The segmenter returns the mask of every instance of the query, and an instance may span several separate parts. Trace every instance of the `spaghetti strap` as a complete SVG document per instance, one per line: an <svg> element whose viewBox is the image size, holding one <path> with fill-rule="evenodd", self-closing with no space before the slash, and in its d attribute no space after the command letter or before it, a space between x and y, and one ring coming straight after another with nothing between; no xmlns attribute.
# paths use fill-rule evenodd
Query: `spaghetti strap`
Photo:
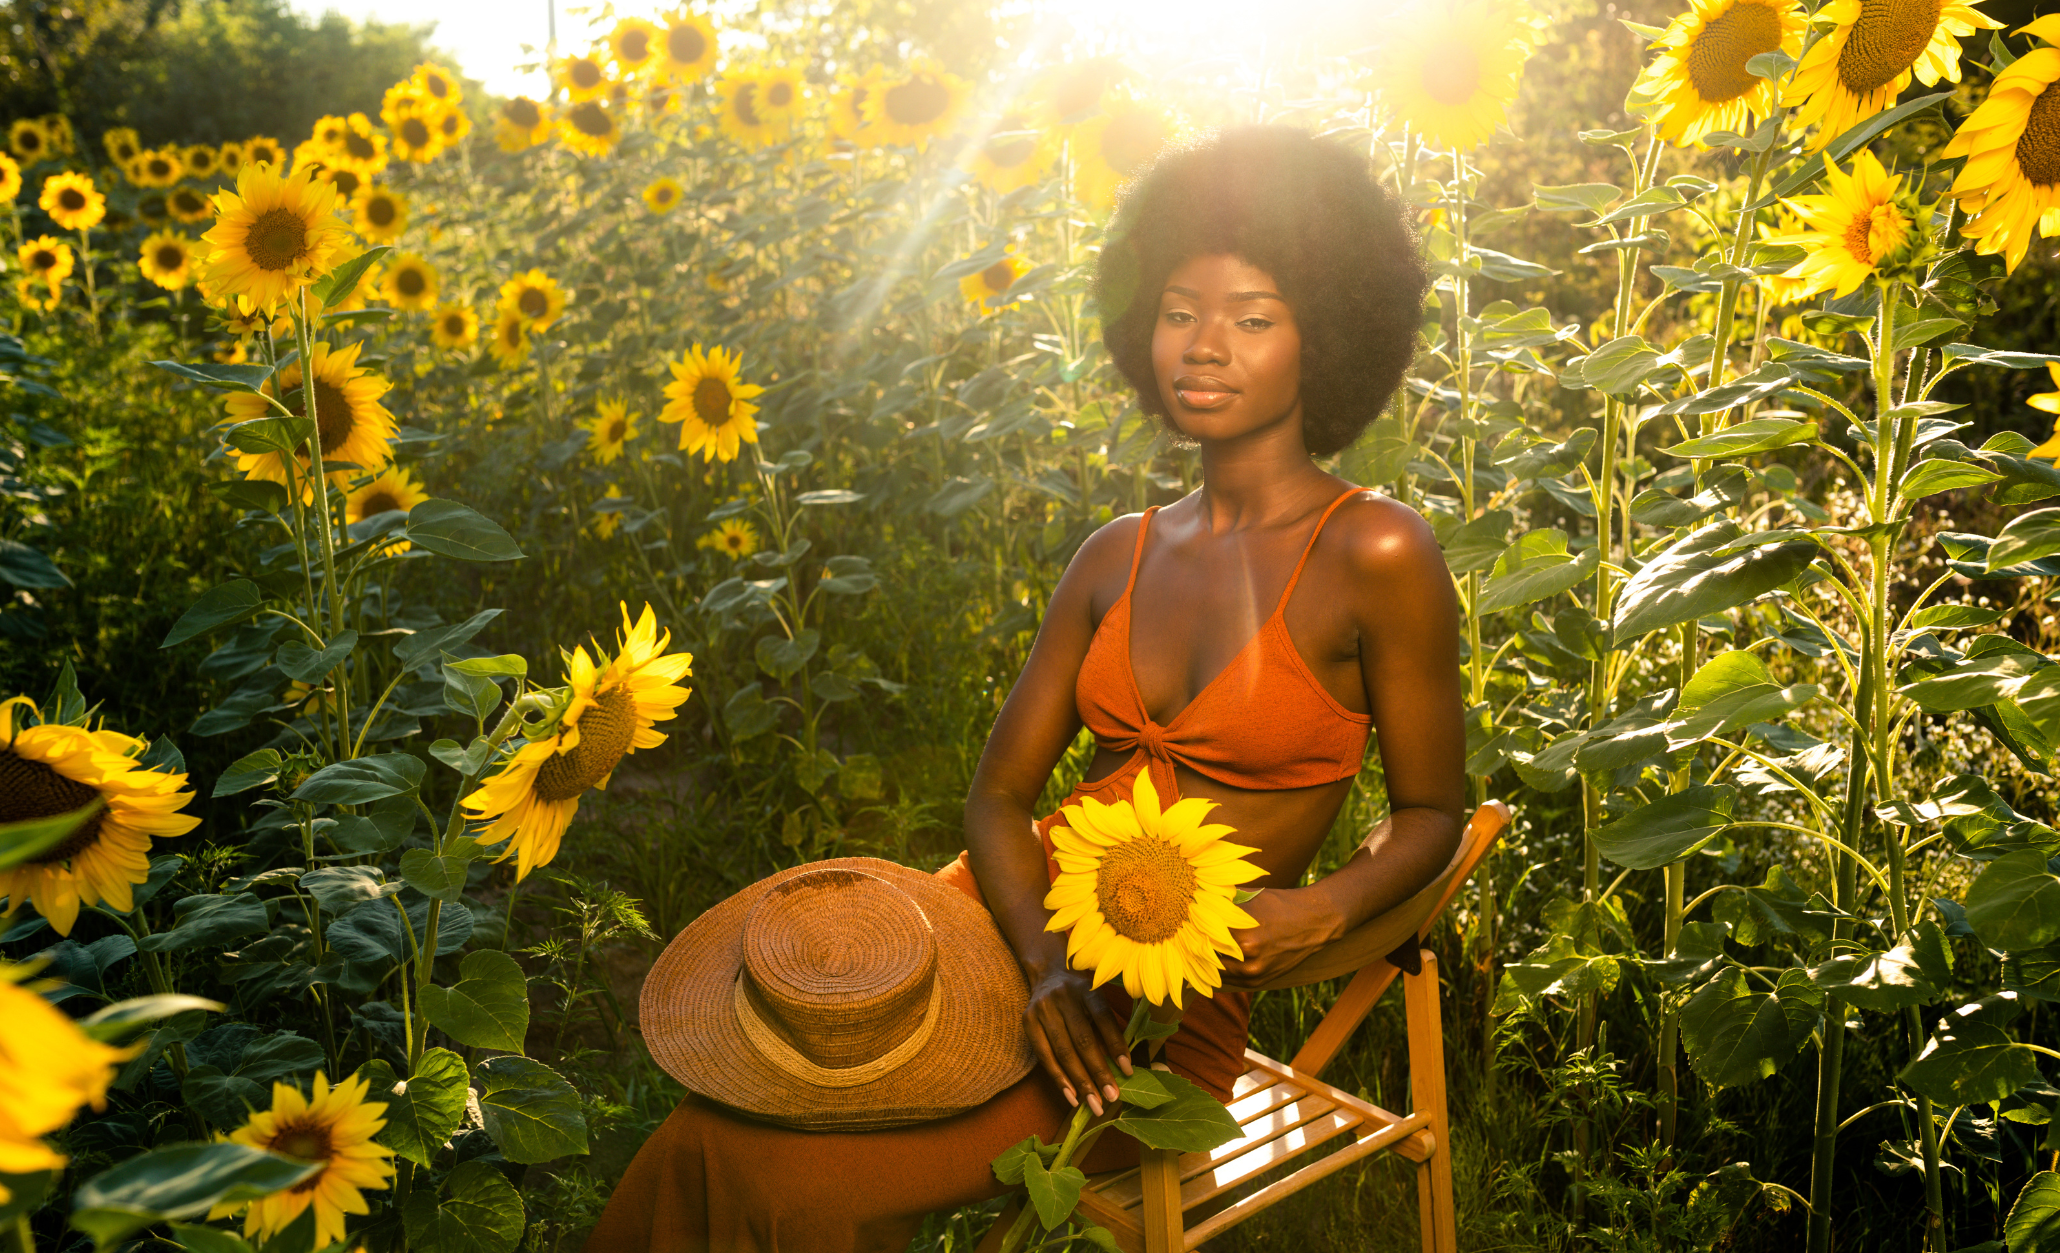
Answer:
<svg viewBox="0 0 2060 1253"><path fill-rule="evenodd" d="M1355 486L1339 496L1329 505L1320 517L1317 526L1313 531L1282 595L1276 615L1284 612L1317 541L1329 518L1335 510L1353 496L1366 489Z"/></svg>
<svg viewBox="0 0 2060 1253"><path fill-rule="evenodd" d="M1133 552L1133 557L1123 597L1128 598L1133 588L1137 577L1147 533L1152 516L1157 510L1159 506L1149 506L1143 513Z"/></svg>

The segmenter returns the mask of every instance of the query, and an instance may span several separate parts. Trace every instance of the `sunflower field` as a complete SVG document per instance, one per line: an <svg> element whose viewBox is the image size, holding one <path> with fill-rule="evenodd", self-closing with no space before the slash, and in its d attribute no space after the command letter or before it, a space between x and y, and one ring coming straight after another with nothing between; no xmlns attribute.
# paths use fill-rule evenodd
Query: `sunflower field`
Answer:
<svg viewBox="0 0 2060 1253"><path fill-rule="evenodd" d="M28 5L5 48L7 278L0 288L0 948L0 1242L43 1249L574 1251L636 1149L682 1096L638 1038L635 991L652 956L703 908L779 867L861 853L930 869L955 857L971 768L1065 562L1097 526L1192 489L1199 466L1132 402L1104 352L1086 281L1123 182L1166 145L1225 124L1285 123L1367 153L1411 210L1437 279L1408 386L1334 468L1421 511L1437 531L1465 608L1470 777L1517 822L1440 927L1462 1246L1471 1249L2060 1250L2060 707L2060 317L2060 18L2000 0L1418 0L1393 6L1283 5L1235 47L1079 6L936 1L563 13L535 96L497 97L447 57L363 95L341 74L315 121L245 126L55 73L60 17ZM1363 1162L1208 1247L1414 1248L1417 1209L1399 1170ZM1328 1074L1379 1104L1407 1108L1399 1001L1381 1006ZM1260 999L1253 1046L1285 1057L1337 991L1319 986ZM1386 802L1369 760L1312 875L1342 864ZM931 1218L920 1248L970 1250L998 1202ZM1046 793L1061 797L1092 755L1083 737Z"/></svg>

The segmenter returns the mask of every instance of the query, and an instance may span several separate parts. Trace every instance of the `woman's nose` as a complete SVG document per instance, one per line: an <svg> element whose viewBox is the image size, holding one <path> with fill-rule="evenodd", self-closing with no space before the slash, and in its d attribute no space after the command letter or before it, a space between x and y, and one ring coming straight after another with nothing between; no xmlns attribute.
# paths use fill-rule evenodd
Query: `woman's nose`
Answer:
<svg viewBox="0 0 2060 1253"><path fill-rule="evenodd" d="M1229 359L1227 348L1223 342L1219 331L1204 322L1197 327L1196 331L1182 355L1183 362L1189 364L1226 364Z"/></svg>

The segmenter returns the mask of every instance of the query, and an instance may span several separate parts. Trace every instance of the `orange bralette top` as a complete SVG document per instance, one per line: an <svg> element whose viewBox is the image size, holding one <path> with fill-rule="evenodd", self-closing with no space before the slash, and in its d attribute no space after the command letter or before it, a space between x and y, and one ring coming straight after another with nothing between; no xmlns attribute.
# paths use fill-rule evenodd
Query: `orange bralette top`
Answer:
<svg viewBox="0 0 2060 1253"><path fill-rule="evenodd" d="M1334 499L1321 516L1273 613L1230 663L1167 724L1156 723L1145 709L1131 662L1132 595L1154 508L1141 519L1126 590L1100 621L1077 676L1077 711L1101 748L1132 757L1109 776L1077 786L1067 801L1117 790L1126 795L1139 771L1149 767L1156 790L1167 803L1179 795L1173 767L1182 765L1222 784L1249 789L1287 789L1319 785L1354 776L1361 766L1373 719L1345 708L1316 679L1294 645L1285 624L1285 611L1317 540L1333 511L1361 489L1355 488Z"/></svg>

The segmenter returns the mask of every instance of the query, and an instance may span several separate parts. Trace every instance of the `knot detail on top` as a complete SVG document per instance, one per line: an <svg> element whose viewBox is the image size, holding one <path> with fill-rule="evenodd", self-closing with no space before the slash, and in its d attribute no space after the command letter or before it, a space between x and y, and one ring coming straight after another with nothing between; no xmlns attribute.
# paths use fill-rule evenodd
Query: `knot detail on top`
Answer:
<svg viewBox="0 0 2060 1253"><path fill-rule="evenodd" d="M1147 717L1138 732L1135 741L1137 746L1152 757L1165 758L1169 756L1166 743L1164 727Z"/></svg>

